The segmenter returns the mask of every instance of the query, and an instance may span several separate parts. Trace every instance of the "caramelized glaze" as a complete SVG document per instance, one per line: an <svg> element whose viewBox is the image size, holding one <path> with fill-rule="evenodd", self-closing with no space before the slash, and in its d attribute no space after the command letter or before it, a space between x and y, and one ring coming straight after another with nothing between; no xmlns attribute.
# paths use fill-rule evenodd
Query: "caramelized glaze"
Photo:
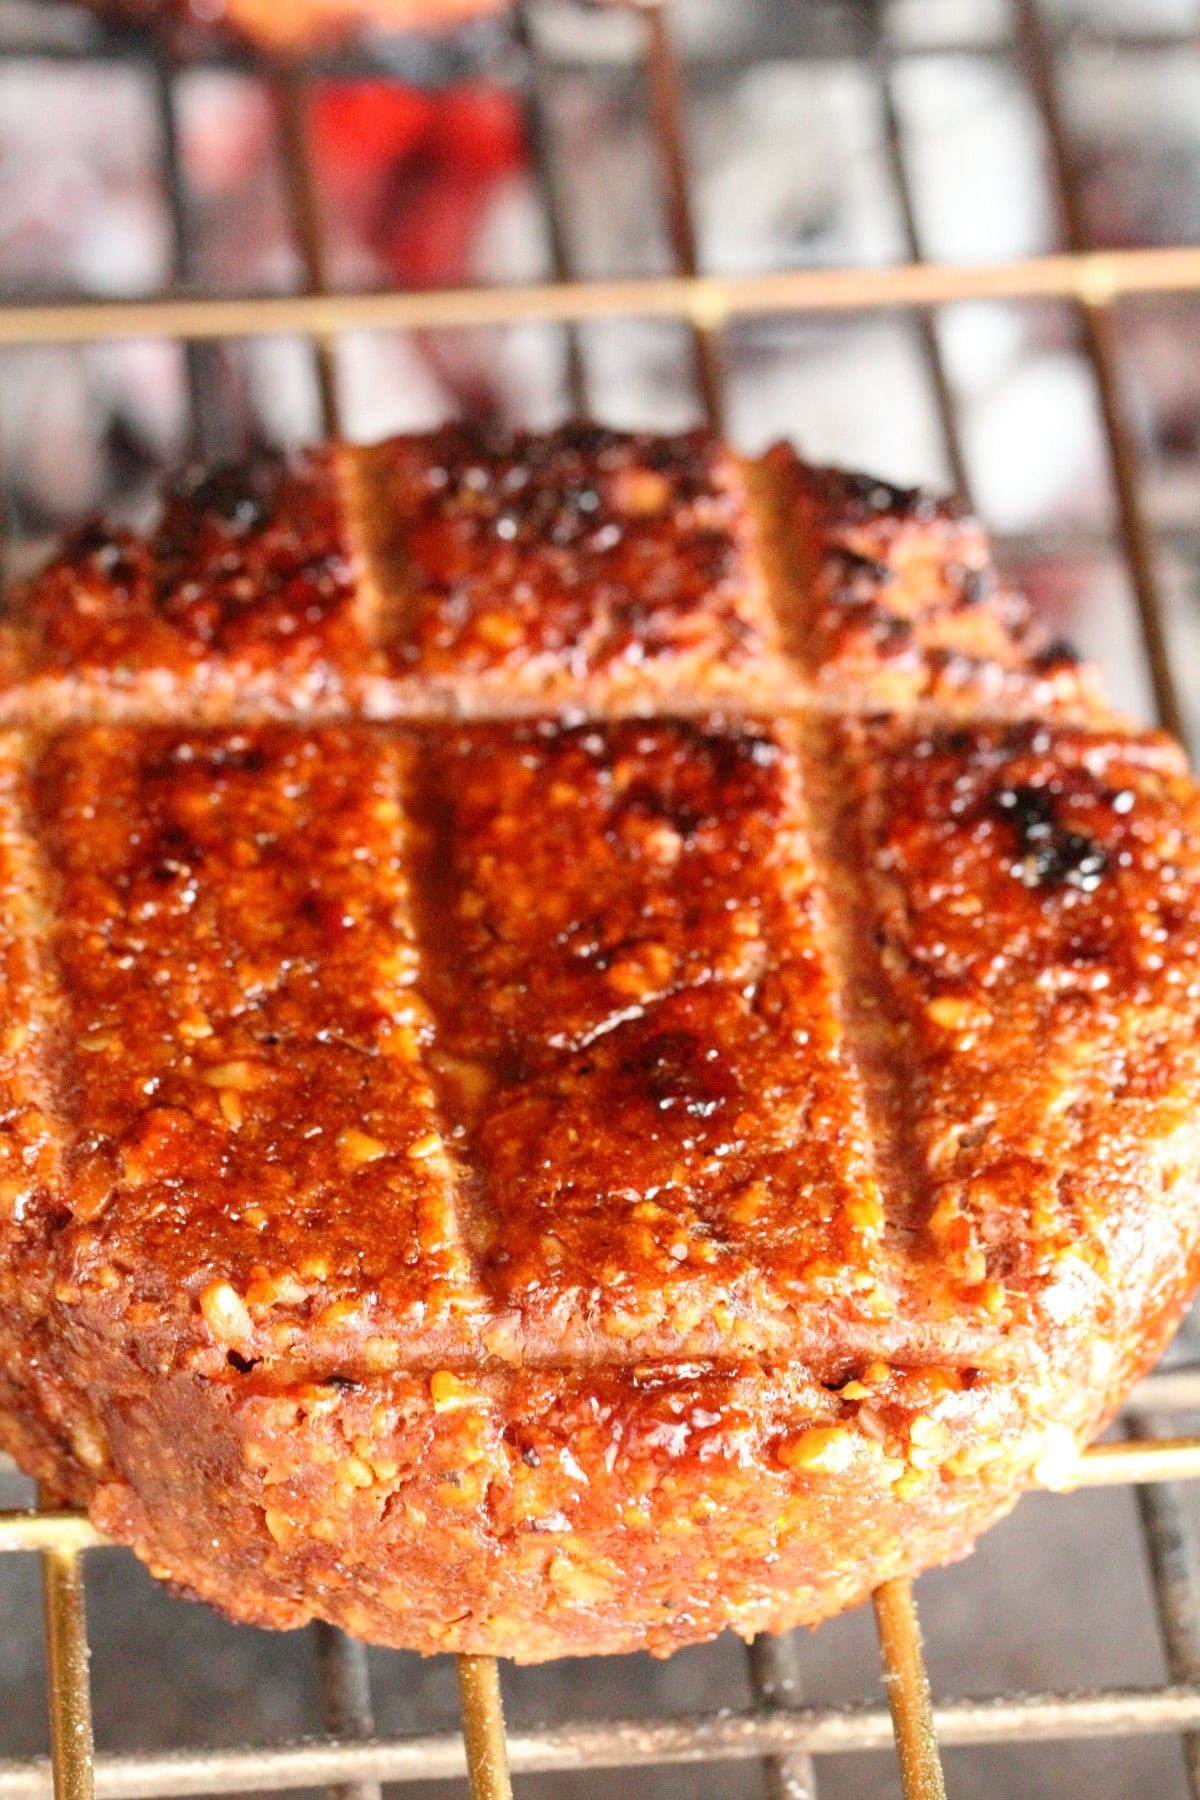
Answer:
<svg viewBox="0 0 1200 1800"><path fill-rule="evenodd" d="M329 1618L383 1643L537 1656L693 1642L729 1624L748 1634L825 1616L892 1576L957 1554L1033 1480L1058 1483L1179 1318L1200 1258L1200 800L1175 745L1114 719L1084 671L995 583L980 529L948 507L775 453L746 465L702 433L671 441L570 427L538 440L453 429L360 452L339 448L183 483L145 536L91 527L21 594L0 645L6 715L0 775L0 1443L174 1582L260 1624Z"/></svg>

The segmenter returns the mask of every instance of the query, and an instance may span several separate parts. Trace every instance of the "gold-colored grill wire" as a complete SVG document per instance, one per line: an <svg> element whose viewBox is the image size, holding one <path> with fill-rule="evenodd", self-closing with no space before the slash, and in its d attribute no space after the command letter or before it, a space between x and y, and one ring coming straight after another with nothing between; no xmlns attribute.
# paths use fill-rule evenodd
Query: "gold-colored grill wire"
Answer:
<svg viewBox="0 0 1200 1800"><path fill-rule="evenodd" d="M1119 371L1114 296L1096 292L1078 294L1083 341L1092 368L1107 441L1122 544L1137 603L1142 634L1160 722L1177 736L1183 736L1183 720L1159 599L1152 542L1141 499L1136 452L1127 421ZM1015 0L1018 46L1044 129L1052 182L1067 245L1074 254L1086 253L1088 242L1086 210L1070 138L1058 92L1053 57L1035 0Z"/></svg>
<svg viewBox="0 0 1200 1800"><path fill-rule="evenodd" d="M920 1627L910 1579L898 1578L885 1583L873 1595L886 1689L894 1728L903 1790L906 1800L945 1800L945 1785L938 1748L928 1677L923 1658Z"/></svg>
<svg viewBox="0 0 1200 1800"><path fill-rule="evenodd" d="M279 296L185 297L15 305L0 308L0 347L45 343L83 343L136 338L202 342L292 335L335 338L347 332L483 327L536 323L566 325L616 319L667 319L710 333L738 318L809 313L842 313L934 307L970 300L1064 300L1091 307L1109 306L1122 296L1200 292L1200 245L1046 254L1013 261L963 264L930 262L874 267L805 268L753 274L635 277L377 293L311 293Z"/></svg>
<svg viewBox="0 0 1200 1800"><path fill-rule="evenodd" d="M310 298L324 295L327 289L324 241L318 192L309 151L307 84L298 68L288 65L276 73L273 83L292 232L301 258L305 287ZM340 436L340 421L333 333L320 329L312 333L321 420L327 436Z"/></svg>
<svg viewBox="0 0 1200 1800"><path fill-rule="evenodd" d="M1117 361L1113 306L1122 295L1200 291L1200 246L1093 250L1056 87L1052 53L1034 0L1016 0L1019 50L1041 119L1067 250L1004 263L963 266L923 261L884 36L869 47L879 81L885 142L911 260L895 267L802 269L736 276L701 275L693 217L682 92L664 0L642 0L647 92L677 273L629 280L575 280L555 181L537 52L535 5L521 6L519 30L529 63L526 108L555 279L516 287L348 295L327 291L323 229L308 145L305 77L293 68L271 72L304 292L283 297L207 298L176 292L158 299L0 307L0 346L155 337L183 342L198 439L214 367L205 354L224 340L296 333L312 341L323 425L338 428L336 339L347 331L555 323L566 331L568 390L576 404L586 400L586 372L575 326L595 319L666 318L691 328L698 390L710 421L722 421L722 327L754 315L903 308L915 313L945 436L947 465L961 488L968 482L937 338L936 308L957 301L1055 299L1077 306L1109 446L1119 529L1161 720L1178 732L1180 710ZM374 1735L363 1651L336 1633L317 1633L329 1740L308 1745L94 1757L92 1746L81 1552L107 1543L82 1514L49 1511L0 1513L0 1551L39 1551L43 1559L51 1712L51 1770L36 1762L0 1762L0 1800L90 1800L141 1800L152 1796L329 1786L344 1800L377 1800L380 1781L430 1779L469 1772L476 1800L507 1800L510 1772L764 1757L774 1800L815 1800L814 1754L880 1748L894 1732L906 1800L934 1800L945 1792L936 1743L1003 1742L1174 1730L1200 1745L1200 1633L1190 1564L1165 1483L1200 1478L1200 1437L1151 1437L1095 1445L1080 1458L1072 1486L1149 1485L1144 1515L1173 1687L931 1703L911 1583L893 1580L876 1593L875 1609L891 1716L878 1707L816 1708L802 1704L785 1647L763 1640L750 1651L754 1710L665 1719L607 1720L505 1734L497 1663L485 1657L458 1658L463 1740L446 1733L392 1740ZM191 277L169 70L160 65L158 85L178 284ZM1138 1419L1200 1410L1200 1371L1154 1375L1134 1397ZM1200 1795L1200 1754L1187 1757L1194 1794Z"/></svg>
<svg viewBox="0 0 1200 1800"><path fill-rule="evenodd" d="M94 1788L93 1767L94 1754L82 1561L69 1529L57 1539L48 1535L41 1552L48 1683L52 1699L50 1711L52 1764L55 1800L92 1800ZM41 1520L48 1525L53 1519L52 1513Z"/></svg>
<svg viewBox="0 0 1200 1800"><path fill-rule="evenodd" d="M498 1665L494 1658L476 1655L460 1655L456 1660L461 1713L469 1779L475 1800L511 1800L512 1795Z"/></svg>

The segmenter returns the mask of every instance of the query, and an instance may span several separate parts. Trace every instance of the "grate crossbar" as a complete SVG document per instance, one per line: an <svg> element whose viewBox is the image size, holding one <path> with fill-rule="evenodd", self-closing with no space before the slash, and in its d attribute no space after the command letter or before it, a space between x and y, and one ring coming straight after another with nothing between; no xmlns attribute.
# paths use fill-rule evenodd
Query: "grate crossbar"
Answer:
<svg viewBox="0 0 1200 1800"><path fill-rule="evenodd" d="M1122 296L1200 292L1200 245L1047 254L1002 262L922 262L865 268L856 266L809 267L763 273L676 275L379 292L155 298L12 304L0 308L0 348L40 343L82 343L136 338L203 341L290 335L323 338L356 331L460 329L534 323L575 324L614 318L670 319L709 333L737 318L810 313L843 313L918 308L975 300L1067 300L1091 306L1106 305Z"/></svg>
<svg viewBox="0 0 1200 1800"><path fill-rule="evenodd" d="M538 1728L510 1728L507 1734L508 1764L514 1775L662 1765L680 1766L796 1755L827 1756L887 1751L893 1745L893 1722L887 1706L861 1704L777 1710L772 1708L574 1721ZM172 1800L183 1796L314 1789L363 1779L394 1783L462 1779L469 1764L461 1735L450 1731L417 1736L116 1754L100 1752L95 1757L96 1800ZM1200 1685L1172 1685L1152 1688L1112 1688L1083 1692L1039 1693L933 1701L932 1720L940 1743L950 1748L1178 1733L1200 1726ZM53 1800L51 1764L45 1759L0 1761L0 1800Z"/></svg>

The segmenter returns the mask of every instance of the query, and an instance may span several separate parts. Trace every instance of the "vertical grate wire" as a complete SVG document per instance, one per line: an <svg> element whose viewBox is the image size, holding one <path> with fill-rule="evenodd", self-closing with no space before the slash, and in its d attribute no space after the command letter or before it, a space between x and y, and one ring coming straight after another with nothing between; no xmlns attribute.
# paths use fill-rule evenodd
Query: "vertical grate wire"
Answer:
<svg viewBox="0 0 1200 1800"><path fill-rule="evenodd" d="M1077 307L1102 418L1116 502L1121 550L1136 599L1140 629L1160 723L1180 738L1184 735L1183 716L1168 643L1152 540L1142 498L1137 455L1125 410L1117 348L1115 312L1112 302L1098 301ZM1136 1489L1136 1506L1152 1584L1166 1664L1173 1681L1200 1682L1200 1575L1178 1487L1170 1484L1147 1484ZM1014 0L1018 50L1043 128L1053 194L1069 250L1086 253L1091 243L1087 212L1058 87L1054 50L1036 0ZM1200 1800L1200 1733L1182 1733L1181 1744L1187 1781L1193 1800ZM1154 1435L1154 1421L1149 1414L1133 1414L1130 1424L1141 1435Z"/></svg>
<svg viewBox="0 0 1200 1800"><path fill-rule="evenodd" d="M666 0L651 0L643 7L645 36L644 51L651 121L666 203L668 231L676 272L689 278L699 275L698 243L692 205L682 80L668 22ZM723 376L719 324L692 319L691 326L695 375L706 421L719 432L724 424Z"/></svg>
<svg viewBox="0 0 1200 1800"><path fill-rule="evenodd" d="M311 157L308 79L299 65L285 64L268 72L268 81L275 105L283 162L285 193L294 242L301 261L305 292L316 297L328 292L326 251L320 199ZM335 349L328 335L320 331L311 338L322 431L328 438L341 435Z"/></svg>
<svg viewBox="0 0 1200 1800"><path fill-rule="evenodd" d="M874 1606L890 1712L892 1716L903 1791L906 1800L945 1800L945 1786L937 1743L928 1676L923 1659L921 1634L911 1581L899 1577L882 1585L874 1594Z"/></svg>
<svg viewBox="0 0 1200 1800"><path fill-rule="evenodd" d="M333 1737L344 1741L367 1740L374 1735L375 1726L366 1646L319 1619L310 1627L316 1656L320 1705L326 1730ZM328 1800L381 1800L381 1787L378 1781L366 1778L331 1784L328 1790Z"/></svg>
<svg viewBox="0 0 1200 1800"><path fill-rule="evenodd" d="M162 182L168 205L171 246L170 282L174 290L186 289L195 275L175 86L175 72L165 53L156 46L150 63L161 144ZM188 405L189 453L198 459L216 459L230 448L223 409L219 403L220 347L187 341L182 348Z"/></svg>
<svg viewBox="0 0 1200 1800"><path fill-rule="evenodd" d="M872 37L869 54L878 90L886 160L900 218L904 246L909 264L924 263L918 218L895 91L894 59L887 26L876 0L870 11L868 27ZM939 339L935 308L925 306L915 309L915 319L924 365L934 402L951 485L964 502L970 504L971 488L954 397Z"/></svg>
<svg viewBox="0 0 1200 1800"><path fill-rule="evenodd" d="M42 1552L42 1584L48 1682L51 1753L55 1800L94 1800L94 1750L83 1566L80 1548L70 1542L48 1541ZM39 1509L52 1513L54 1504L39 1490Z"/></svg>
<svg viewBox="0 0 1200 1800"><path fill-rule="evenodd" d="M794 1633L777 1636L760 1635L748 1645L748 1660L752 1691L760 1705L777 1710L796 1709L801 1703L800 1661ZM804 1752L794 1751L767 1758L765 1764L766 1800L817 1800L817 1779L813 1758Z"/></svg>
<svg viewBox="0 0 1200 1800"><path fill-rule="evenodd" d="M542 213L552 275L557 282L569 282L573 276L573 263L563 192L554 154L546 69L538 41L531 0L518 0L515 16L517 40L524 54L525 70L523 105L525 130L533 166L533 178ZM587 372L578 325L567 323L564 327L566 391L572 413L582 418L588 410Z"/></svg>
<svg viewBox="0 0 1200 1800"><path fill-rule="evenodd" d="M456 1659L460 1709L473 1800L512 1800L512 1793L498 1663L495 1658L476 1655L459 1655Z"/></svg>
<svg viewBox="0 0 1200 1800"><path fill-rule="evenodd" d="M1136 1501L1150 1571L1167 1667L1172 1681L1192 1685L1200 1684L1200 1574L1179 1488L1172 1483L1138 1485ZM1192 1800L1200 1800L1200 1733L1193 1731L1182 1734L1184 1766ZM1153 1415L1134 1413L1129 1419L1130 1430L1138 1436L1154 1436L1156 1421Z"/></svg>
<svg viewBox="0 0 1200 1800"><path fill-rule="evenodd" d="M1137 453L1126 413L1118 358L1116 313L1112 299L1094 295L1077 306L1084 346L1093 375L1113 481L1121 548L1135 596L1159 722L1179 739L1185 736L1183 713L1169 649L1152 539L1142 498ZM1036 0L1013 0L1019 55L1044 131L1053 199L1057 205L1068 250L1075 255L1087 253L1091 241L1085 205L1057 83L1054 52Z"/></svg>

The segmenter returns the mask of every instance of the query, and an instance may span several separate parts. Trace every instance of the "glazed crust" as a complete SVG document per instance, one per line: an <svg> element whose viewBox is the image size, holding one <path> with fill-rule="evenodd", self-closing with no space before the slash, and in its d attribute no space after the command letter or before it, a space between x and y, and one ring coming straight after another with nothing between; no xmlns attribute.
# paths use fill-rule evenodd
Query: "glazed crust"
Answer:
<svg viewBox="0 0 1200 1800"><path fill-rule="evenodd" d="M456 428L359 453L337 448L180 484L145 539L89 527L15 600L0 761L0 1232L0 1439L33 1471L177 1585L246 1620L289 1626L320 1615L382 1644L541 1656L650 1647L818 1620L892 1575L956 1555L1033 1480L1057 1482L1173 1328L1197 1274L1200 1147L1200 801L1175 745L1112 718L1088 673L994 587L979 529L946 508L775 453L749 466L703 435L668 441L582 429L502 441Z"/></svg>
<svg viewBox="0 0 1200 1800"><path fill-rule="evenodd" d="M35 583L14 596L5 657L11 709L37 722L86 719L98 706L103 717L225 719L244 708L283 717L345 708L370 661L351 545L339 487L337 451L307 451L290 460L269 456L243 466L185 475L166 492L157 523L144 537L94 520L71 536Z"/></svg>
<svg viewBox="0 0 1200 1800"><path fill-rule="evenodd" d="M1041 629L1022 597L1001 590L980 528L948 503L802 463L786 445L747 463L703 431L669 439L575 424L545 435L497 434L456 425L366 449L335 447L184 476L167 494L158 525L143 537L96 522L72 536L38 581L15 593L0 639L0 723L134 719L218 724L237 719L499 717L529 713L672 716L721 708L742 714L928 707L934 716L1109 716L1091 669Z"/></svg>

